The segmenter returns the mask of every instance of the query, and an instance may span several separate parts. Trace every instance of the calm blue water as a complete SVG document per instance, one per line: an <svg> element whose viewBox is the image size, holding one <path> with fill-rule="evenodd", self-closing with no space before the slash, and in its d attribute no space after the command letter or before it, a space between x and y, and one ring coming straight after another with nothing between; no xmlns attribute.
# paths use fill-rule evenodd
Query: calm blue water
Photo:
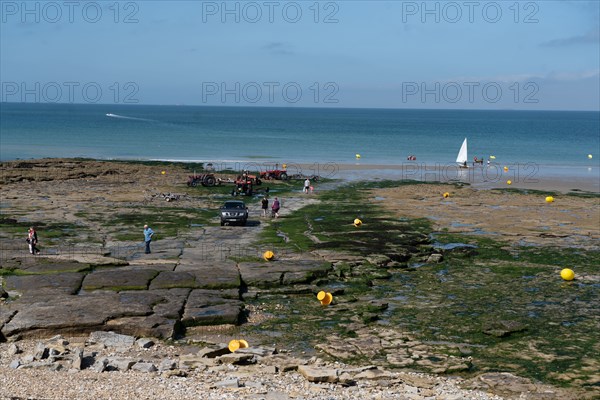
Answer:
<svg viewBox="0 0 600 400"><path fill-rule="evenodd" d="M355 154L361 154L360 163L398 165L406 162L407 155L415 154L419 163L442 164L454 163L462 140L467 136L469 143L469 159L494 155L498 164L533 163L556 170L556 174L583 173L598 169L600 158L600 112L513 111L343 109L210 107L184 106L37 104L2 103L0 109L0 160L52 157L87 157L103 159L153 159L242 162L301 163L356 163Z"/></svg>

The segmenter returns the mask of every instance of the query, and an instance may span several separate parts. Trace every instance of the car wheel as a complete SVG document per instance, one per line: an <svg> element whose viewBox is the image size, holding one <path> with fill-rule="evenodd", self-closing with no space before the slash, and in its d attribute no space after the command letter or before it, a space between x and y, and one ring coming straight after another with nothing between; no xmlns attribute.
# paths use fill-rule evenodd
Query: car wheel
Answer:
<svg viewBox="0 0 600 400"><path fill-rule="evenodd" d="M225 224L225 222L223 221L221 221L221 226L224 226Z"/></svg>

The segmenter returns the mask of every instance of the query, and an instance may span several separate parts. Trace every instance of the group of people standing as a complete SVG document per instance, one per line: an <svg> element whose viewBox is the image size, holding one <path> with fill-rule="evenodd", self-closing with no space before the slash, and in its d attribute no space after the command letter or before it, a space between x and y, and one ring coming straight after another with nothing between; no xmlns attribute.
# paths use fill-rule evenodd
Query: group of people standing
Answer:
<svg viewBox="0 0 600 400"><path fill-rule="evenodd" d="M279 217L279 212L281 205L280 200L276 197L275 197L271 207L271 216L277 218ZM261 202L262 213L263 217L267 217L267 211L269 207L269 201L267 196L264 196Z"/></svg>
<svg viewBox="0 0 600 400"><path fill-rule="evenodd" d="M30 227L28 231L28 235L26 241L28 243L29 249L30 254L37 255L35 254L40 254L40 252L38 248L37 249L38 239L37 233L34 228L35 227Z"/></svg>
<svg viewBox="0 0 600 400"><path fill-rule="evenodd" d="M281 205L279 198L275 197L271 207L271 216L275 218L279 218L279 212ZM269 207L269 201L268 196L265 195L262 199L261 202L262 213L263 217L267 217L267 211ZM309 177L304 182L303 192L306 193L312 192L314 189L311 184Z"/></svg>

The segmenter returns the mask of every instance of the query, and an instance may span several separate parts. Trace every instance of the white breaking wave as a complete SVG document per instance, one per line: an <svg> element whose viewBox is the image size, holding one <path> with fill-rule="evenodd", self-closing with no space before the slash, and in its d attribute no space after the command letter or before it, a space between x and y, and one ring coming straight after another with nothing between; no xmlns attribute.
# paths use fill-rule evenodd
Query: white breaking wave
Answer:
<svg viewBox="0 0 600 400"><path fill-rule="evenodd" d="M125 116L109 113L107 113L106 116L108 117L115 118L132 120L145 121L154 122L154 120L141 118L131 117Z"/></svg>

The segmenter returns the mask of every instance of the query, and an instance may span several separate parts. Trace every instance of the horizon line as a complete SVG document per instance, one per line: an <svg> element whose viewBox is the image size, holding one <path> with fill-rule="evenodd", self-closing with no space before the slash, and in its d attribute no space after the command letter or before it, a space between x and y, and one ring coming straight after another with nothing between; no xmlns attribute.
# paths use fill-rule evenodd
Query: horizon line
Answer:
<svg viewBox="0 0 600 400"><path fill-rule="evenodd" d="M437 111L514 111L525 112L529 111L546 112L600 112L600 109L526 109L504 108L417 108L409 107L405 108L397 107L366 107L362 106L352 107L343 107L327 106L323 107L267 105L220 105L180 104L136 103L80 103L58 102L54 103L50 102L22 102L0 101L0 104L31 104L54 105L79 105L102 106L148 106L195 107L234 108L265 108L288 109L325 109L342 110L346 109L353 110L359 109L366 110L404 110Z"/></svg>

